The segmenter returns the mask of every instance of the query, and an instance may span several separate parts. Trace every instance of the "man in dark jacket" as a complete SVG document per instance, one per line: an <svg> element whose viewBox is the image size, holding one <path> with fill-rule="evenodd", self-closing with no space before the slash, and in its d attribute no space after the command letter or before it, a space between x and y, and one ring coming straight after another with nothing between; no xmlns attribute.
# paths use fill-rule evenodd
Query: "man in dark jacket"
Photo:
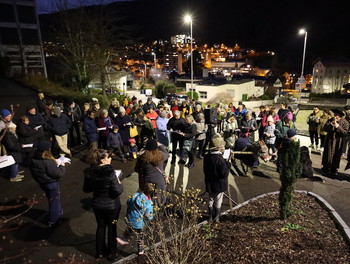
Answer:
<svg viewBox="0 0 350 264"><path fill-rule="evenodd" d="M98 135L97 126L95 120L95 115L93 111L89 109L83 119L83 126L88 142L90 145L90 149L97 149L98 145Z"/></svg>
<svg viewBox="0 0 350 264"><path fill-rule="evenodd" d="M72 122L72 126L69 130L69 141L72 146L75 145L80 145L82 144L81 140L80 125L82 114L80 106L76 104L72 99L65 108L64 111L65 113ZM74 129L77 137L75 141L74 134Z"/></svg>
<svg viewBox="0 0 350 264"><path fill-rule="evenodd" d="M49 117L48 122L48 127L51 131L54 136L60 150L60 154L67 154L68 157L72 157L71 152L68 148L68 132L70 128L72 123L70 119L65 114L61 112L60 108L55 106L53 109L54 114Z"/></svg>
<svg viewBox="0 0 350 264"><path fill-rule="evenodd" d="M223 155L225 143L224 139L219 134L215 134L212 139L210 146L210 152L205 155L203 165L204 163L203 170L204 168L206 190L209 194L209 200L208 204L209 208L209 221L219 222L221 207L223 199L224 193L228 188L228 179L229 171L231 166L230 163L223 158Z"/></svg>
<svg viewBox="0 0 350 264"><path fill-rule="evenodd" d="M184 155L183 145L184 143L184 137L183 137L178 133L183 133L186 125L186 123L185 119L181 117L181 114L179 110L175 110L177 111L174 111L174 115L169 121L167 124L167 130L171 131L172 152L172 157L171 164L175 164L176 160L176 151L178 143L179 145L180 153L180 157L183 161Z"/></svg>
<svg viewBox="0 0 350 264"><path fill-rule="evenodd" d="M27 107L27 111L26 115L28 116L29 120L29 124L31 127L39 132L38 140L44 140L44 130L46 126L46 121L43 115L37 112L36 107L31 105Z"/></svg>

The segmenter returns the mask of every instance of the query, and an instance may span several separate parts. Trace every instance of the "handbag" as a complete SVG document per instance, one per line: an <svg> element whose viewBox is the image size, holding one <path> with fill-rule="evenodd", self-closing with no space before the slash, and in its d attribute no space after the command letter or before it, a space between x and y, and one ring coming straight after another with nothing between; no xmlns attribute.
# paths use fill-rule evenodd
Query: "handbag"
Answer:
<svg viewBox="0 0 350 264"><path fill-rule="evenodd" d="M170 182L169 177L165 172L165 171L160 170L156 165L155 167L163 176L166 184L169 184Z"/></svg>
<svg viewBox="0 0 350 264"><path fill-rule="evenodd" d="M131 126L130 126L129 130L130 134L130 137L133 138L137 136L138 136L137 126L135 125Z"/></svg>

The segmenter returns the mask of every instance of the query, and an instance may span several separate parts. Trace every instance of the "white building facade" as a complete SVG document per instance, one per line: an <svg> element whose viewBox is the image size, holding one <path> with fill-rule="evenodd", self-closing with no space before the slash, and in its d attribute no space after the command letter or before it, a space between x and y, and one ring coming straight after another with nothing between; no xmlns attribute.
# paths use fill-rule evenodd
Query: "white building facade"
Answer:
<svg viewBox="0 0 350 264"><path fill-rule="evenodd" d="M338 62L326 62L322 60L317 60L314 65L313 70L312 86L311 91L314 93L331 93L343 90L343 85L350 82L350 63Z"/></svg>

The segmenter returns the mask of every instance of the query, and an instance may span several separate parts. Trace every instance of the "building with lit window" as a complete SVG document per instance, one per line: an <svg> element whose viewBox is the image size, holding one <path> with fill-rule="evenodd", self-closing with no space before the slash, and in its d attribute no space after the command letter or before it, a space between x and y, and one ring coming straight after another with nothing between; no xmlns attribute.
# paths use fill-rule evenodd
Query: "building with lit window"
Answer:
<svg viewBox="0 0 350 264"><path fill-rule="evenodd" d="M44 54L43 51L39 23L38 16L36 10L35 0L0 0L0 56L6 71L7 75L11 76L23 74L42 74L47 77Z"/></svg>
<svg viewBox="0 0 350 264"><path fill-rule="evenodd" d="M183 61L182 58L182 54L177 52L167 52L164 57L164 63L163 70L165 73L169 73L174 71L178 73L181 73L182 71L182 65Z"/></svg>
<svg viewBox="0 0 350 264"><path fill-rule="evenodd" d="M350 83L350 61L345 62L335 61L327 61L319 59L314 63L313 72L311 91L314 93L330 93L344 90L343 85Z"/></svg>

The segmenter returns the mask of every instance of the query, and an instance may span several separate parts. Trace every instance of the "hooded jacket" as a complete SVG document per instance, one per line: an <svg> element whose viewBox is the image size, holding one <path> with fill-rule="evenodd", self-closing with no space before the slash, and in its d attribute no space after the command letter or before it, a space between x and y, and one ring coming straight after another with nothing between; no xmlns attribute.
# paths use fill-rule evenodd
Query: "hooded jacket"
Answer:
<svg viewBox="0 0 350 264"><path fill-rule="evenodd" d="M93 209L102 210L117 210L121 207L119 195L123 192L123 184L119 183L116 177L114 169L111 165L104 165L102 166L92 166L84 170L85 177L84 182L83 191L86 193L93 192Z"/></svg>

